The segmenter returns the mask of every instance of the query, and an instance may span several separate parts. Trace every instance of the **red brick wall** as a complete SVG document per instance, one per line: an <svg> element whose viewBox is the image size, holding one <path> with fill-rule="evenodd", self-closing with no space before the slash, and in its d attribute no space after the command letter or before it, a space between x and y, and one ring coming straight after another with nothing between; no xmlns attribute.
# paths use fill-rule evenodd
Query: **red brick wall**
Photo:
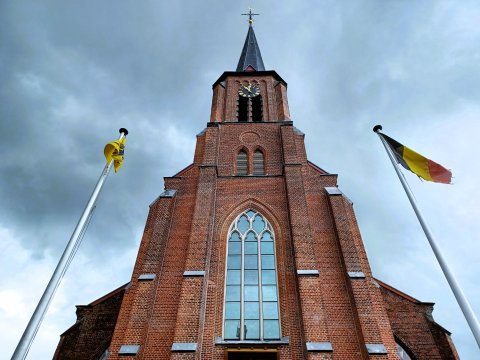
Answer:
<svg viewBox="0 0 480 360"><path fill-rule="evenodd" d="M384 300L385 306L393 332L401 345L405 348L407 352L411 352L412 358L419 360L434 360L438 359L447 360L454 360L459 359L450 337L450 333L434 322L432 315L433 307L433 303L423 303L417 300L404 295L395 289L379 281L380 289Z"/></svg>
<svg viewBox="0 0 480 360"><path fill-rule="evenodd" d="M336 177L327 175L308 164L302 137L290 123L226 123L208 127L203 135L199 135L194 167L181 173L179 177L166 179L166 189L175 181L176 196L172 199L159 201L175 203L169 207L156 204L151 211L151 219L163 219L161 227L170 229L170 234L158 239L157 248L163 240L165 250L162 263L156 254L149 270L156 269L157 279L148 285L152 290L141 290L136 278L145 268L144 263L152 239L151 228L147 226L132 280L132 287L128 290L120 317L129 319L124 327L120 321L111 348L113 359L121 344L137 344L142 346L138 357L145 359L179 357L179 353L171 355L170 349L173 342L197 342L197 353L207 359L223 359L223 348L214 344L215 337L222 336L224 276L227 230L234 218L246 208L252 208L264 214L274 227L276 238L282 334L289 337L289 345L280 348L281 359L319 358L320 354L306 352L305 342L331 342L334 350L333 355L342 358L368 358L365 349L365 337L371 343L382 343L388 348L389 355L376 355L378 359L395 358L395 345L378 291L369 280L371 276L365 253L350 205L341 197L327 198L324 187L335 185ZM250 153L260 146L264 152L266 163L266 177L234 177L236 150L243 147ZM351 282L345 274L351 270L364 271L368 278ZM187 270L205 270L205 278L185 278L182 273ZM297 269L321 271L318 277L297 276Z"/></svg>
<svg viewBox="0 0 480 360"><path fill-rule="evenodd" d="M99 359L110 344L119 311L125 290L125 285L93 303L85 306L77 306L77 322L70 328L61 335L53 360L82 360Z"/></svg>

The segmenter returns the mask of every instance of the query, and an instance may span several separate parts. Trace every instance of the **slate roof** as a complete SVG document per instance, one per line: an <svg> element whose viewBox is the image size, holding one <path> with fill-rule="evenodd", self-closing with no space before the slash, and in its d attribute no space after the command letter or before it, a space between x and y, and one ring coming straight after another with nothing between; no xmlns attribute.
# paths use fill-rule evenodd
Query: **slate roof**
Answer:
<svg viewBox="0 0 480 360"><path fill-rule="evenodd" d="M261 54L255 35L252 25L250 23L247 35L244 45L237 67L236 72L253 71L265 71L265 69Z"/></svg>

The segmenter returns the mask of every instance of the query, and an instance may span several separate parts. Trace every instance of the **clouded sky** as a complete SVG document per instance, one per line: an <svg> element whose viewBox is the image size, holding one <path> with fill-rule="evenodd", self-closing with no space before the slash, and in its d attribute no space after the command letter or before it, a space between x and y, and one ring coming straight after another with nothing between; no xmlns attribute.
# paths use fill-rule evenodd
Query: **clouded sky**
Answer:
<svg viewBox="0 0 480 360"><path fill-rule="evenodd" d="M211 86L223 71L235 69L247 31L246 17L239 16L251 6L261 13L254 25L266 68L276 70L288 83L289 106L295 126L304 132L309 160L330 172L339 174L339 186L354 205L374 276L420 300L436 302L434 319L451 332L461 359L477 359L480 352L447 284L388 159L372 127L379 122L388 135L454 171L454 186L421 182L412 173L405 174L445 256L476 313L480 315L480 289L478 285L480 242L480 200L477 138L480 130L480 2L476 1L293 1L132 1L34 1L0 2L0 277L0 346L5 354L12 353L67 242L104 165L103 146L118 136L118 129L125 126L129 131L125 165L118 174L111 174L102 193L92 221L76 257L62 283L32 347L29 359L51 359L61 333L75 322L75 305L88 303L129 281L150 203L163 191L163 177L172 175L192 162L196 136L205 126L210 116Z"/></svg>

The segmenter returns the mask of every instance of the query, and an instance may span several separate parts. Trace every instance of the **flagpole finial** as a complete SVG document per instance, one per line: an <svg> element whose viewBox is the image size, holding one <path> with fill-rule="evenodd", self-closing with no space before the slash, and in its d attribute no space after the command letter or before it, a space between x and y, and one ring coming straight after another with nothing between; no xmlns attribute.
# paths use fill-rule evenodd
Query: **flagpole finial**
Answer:
<svg viewBox="0 0 480 360"><path fill-rule="evenodd" d="M125 136L128 135L128 130L125 128L121 128L120 127L119 132L124 134Z"/></svg>
<svg viewBox="0 0 480 360"><path fill-rule="evenodd" d="M377 133L381 130L382 130L382 126L380 125L376 125L373 129L374 132Z"/></svg>

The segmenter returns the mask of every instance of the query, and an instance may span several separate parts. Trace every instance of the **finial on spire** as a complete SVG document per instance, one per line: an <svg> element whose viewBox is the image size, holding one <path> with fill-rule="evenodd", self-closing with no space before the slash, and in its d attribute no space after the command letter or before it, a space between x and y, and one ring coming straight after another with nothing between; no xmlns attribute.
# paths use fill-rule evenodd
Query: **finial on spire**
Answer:
<svg viewBox="0 0 480 360"><path fill-rule="evenodd" d="M249 7L249 12L245 14L240 14L242 15L249 16L249 17L248 21L250 25L252 25L254 21L253 18L253 16L259 15L261 14L253 13L252 10L254 9L250 8Z"/></svg>

